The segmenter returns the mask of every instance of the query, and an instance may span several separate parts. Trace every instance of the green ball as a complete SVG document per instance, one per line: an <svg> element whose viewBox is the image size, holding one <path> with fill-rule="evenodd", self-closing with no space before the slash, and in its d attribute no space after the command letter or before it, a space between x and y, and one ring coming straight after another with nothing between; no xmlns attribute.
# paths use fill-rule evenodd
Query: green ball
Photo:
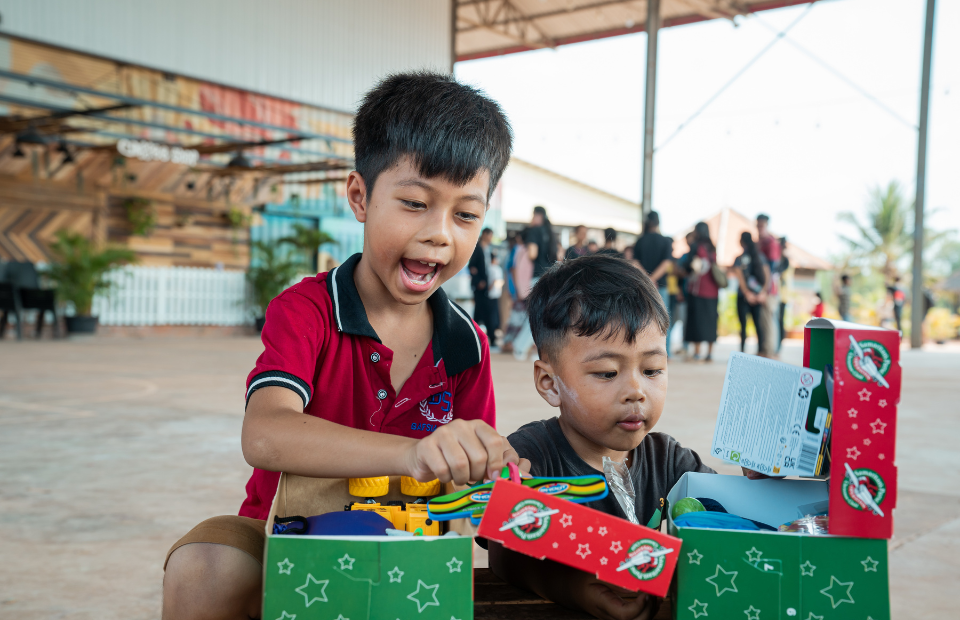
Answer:
<svg viewBox="0 0 960 620"><path fill-rule="evenodd" d="M671 514L672 518L675 519L684 514L688 513L705 511L705 509L701 502L695 498L691 497L687 497L680 500L672 507Z"/></svg>

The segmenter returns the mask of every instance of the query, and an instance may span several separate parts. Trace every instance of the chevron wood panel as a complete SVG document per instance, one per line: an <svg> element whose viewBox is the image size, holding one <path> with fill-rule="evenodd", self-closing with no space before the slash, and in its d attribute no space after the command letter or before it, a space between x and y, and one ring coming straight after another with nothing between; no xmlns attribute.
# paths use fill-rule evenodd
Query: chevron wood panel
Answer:
<svg viewBox="0 0 960 620"><path fill-rule="evenodd" d="M51 256L48 247L58 230L65 229L75 231L85 235L92 235L94 213L90 211L28 208L0 205L0 259L35 262L50 262Z"/></svg>

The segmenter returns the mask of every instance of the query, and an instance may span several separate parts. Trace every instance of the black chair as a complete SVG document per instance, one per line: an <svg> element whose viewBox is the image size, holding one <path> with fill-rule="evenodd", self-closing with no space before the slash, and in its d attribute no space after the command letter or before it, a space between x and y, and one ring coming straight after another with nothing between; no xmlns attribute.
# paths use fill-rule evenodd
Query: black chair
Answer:
<svg viewBox="0 0 960 620"><path fill-rule="evenodd" d="M55 292L51 289L40 288L39 276L33 263L12 261L6 263L0 273L0 307L4 312L0 320L0 339L4 335L10 312L15 315L17 322L17 339L22 339L23 310L37 310L36 338L41 338L45 314L48 310L52 313L54 337L60 338L59 318L57 314Z"/></svg>

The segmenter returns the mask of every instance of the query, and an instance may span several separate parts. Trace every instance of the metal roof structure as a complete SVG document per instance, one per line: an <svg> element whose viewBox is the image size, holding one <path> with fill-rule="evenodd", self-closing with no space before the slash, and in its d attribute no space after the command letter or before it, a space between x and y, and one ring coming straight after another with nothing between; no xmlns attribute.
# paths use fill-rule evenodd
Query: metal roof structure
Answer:
<svg viewBox="0 0 960 620"><path fill-rule="evenodd" d="M456 0L456 60L462 61L546 48L646 31L647 0ZM761 11L808 3L812 0L660 0L660 28L675 26L715 19L729 19Z"/></svg>

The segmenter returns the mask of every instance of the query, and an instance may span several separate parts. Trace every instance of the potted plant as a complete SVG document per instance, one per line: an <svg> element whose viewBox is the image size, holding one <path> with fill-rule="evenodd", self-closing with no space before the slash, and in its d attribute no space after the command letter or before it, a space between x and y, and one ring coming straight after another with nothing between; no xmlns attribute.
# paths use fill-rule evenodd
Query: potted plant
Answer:
<svg viewBox="0 0 960 620"><path fill-rule="evenodd" d="M156 212L151 201L141 197L130 197L124 200L123 205L132 228L132 234L135 236L148 236L153 230L156 225Z"/></svg>
<svg viewBox="0 0 960 620"><path fill-rule="evenodd" d="M94 243L82 234L65 230L61 230L56 233L56 239L49 247L54 259L45 272L45 276L55 285L58 299L63 302L73 302L77 315L65 318L67 333L95 333L97 324L97 316L91 316L92 305L95 294L107 291L111 284L106 278L108 273L119 266L137 261L134 251L123 248L108 247L98 250Z"/></svg>
<svg viewBox="0 0 960 620"><path fill-rule="evenodd" d="M293 223L293 234L280 239L280 243L287 243L292 245L298 249L304 262L304 268L307 270L315 270L319 248L326 244L337 244L337 241L327 233L321 230L299 223Z"/></svg>
<svg viewBox="0 0 960 620"><path fill-rule="evenodd" d="M259 241L251 243L252 255L251 267L247 270L247 277L252 289L254 306L257 312L256 325L258 331L262 331L265 321L265 311L270 301L288 287L301 269L301 263L293 257L279 251L277 246Z"/></svg>

